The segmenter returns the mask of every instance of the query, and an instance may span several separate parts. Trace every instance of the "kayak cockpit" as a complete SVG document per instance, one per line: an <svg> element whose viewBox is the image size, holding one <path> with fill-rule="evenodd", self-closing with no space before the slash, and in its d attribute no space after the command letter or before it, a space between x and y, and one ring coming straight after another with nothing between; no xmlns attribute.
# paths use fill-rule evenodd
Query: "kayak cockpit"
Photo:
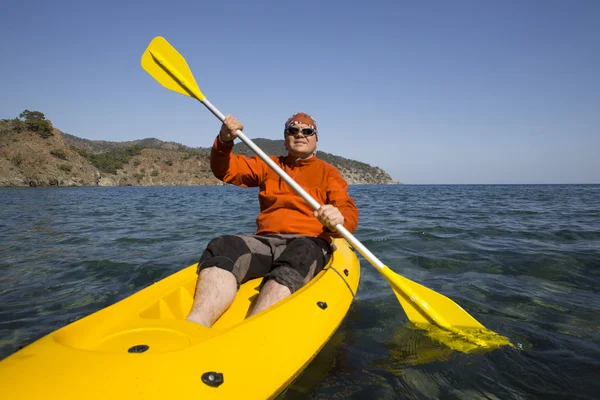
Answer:
<svg viewBox="0 0 600 400"><path fill-rule="evenodd" d="M262 278L254 279L242 284L232 305L216 322L211 329L185 320L192 306L197 278L196 269L198 264L194 264L152 285L114 305L89 316L54 333L53 339L62 345L76 349L106 353L143 352L151 348L153 352L176 351L197 344L246 321L258 296ZM331 266L332 261L314 279L293 295L280 303L289 301L314 284Z"/></svg>

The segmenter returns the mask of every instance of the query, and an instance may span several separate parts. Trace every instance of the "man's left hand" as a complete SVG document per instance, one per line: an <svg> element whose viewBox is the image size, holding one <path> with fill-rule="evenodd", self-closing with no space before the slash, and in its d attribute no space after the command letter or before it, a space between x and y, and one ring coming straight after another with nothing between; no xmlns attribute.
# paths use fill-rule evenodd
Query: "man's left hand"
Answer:
<svg viewBox="0 0 600 400"><path fill-rule="evenodd" d="M334 231L336 225L344 223L344 218L339 209L329 204L325 204L319 208L319 210L313 212L313 215L325 226L330 230Z"/></svg>

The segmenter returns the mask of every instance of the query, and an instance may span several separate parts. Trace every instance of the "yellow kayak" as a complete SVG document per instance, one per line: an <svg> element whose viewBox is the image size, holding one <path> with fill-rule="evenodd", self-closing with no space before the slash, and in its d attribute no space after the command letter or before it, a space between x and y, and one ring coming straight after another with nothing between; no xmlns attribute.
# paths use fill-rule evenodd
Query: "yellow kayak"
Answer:
<svg viewBox="0 0 600 400"><path fill-rule="evenodd" d="M360 272L358 259L344 239L335 239L336 250L330 264L305 286L288 298L259 314L246 318L257 296L260 279L252 280L242 285L232 306L210 329L184 320L192 304L196 280L196 264L184 269L142 290L119 302L49 334L15 353L0 362L0 383L2 398L11 399L218 399L263 399L275 397L295 379L331 337L346 315L358 287Z"/></svg>

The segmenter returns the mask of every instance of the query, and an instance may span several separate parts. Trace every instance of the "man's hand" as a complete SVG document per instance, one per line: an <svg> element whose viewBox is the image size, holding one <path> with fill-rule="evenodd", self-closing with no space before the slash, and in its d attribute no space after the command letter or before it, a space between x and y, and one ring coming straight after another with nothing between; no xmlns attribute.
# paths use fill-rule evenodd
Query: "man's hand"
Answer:
<svg viewBox="0 0 600 400"><path fill-rule="evenodd" d="M336 225L344 223L344 218L340 211L334 206L329 204L325 204L319 208L319 210L313 212L313 215L325 226L330 230L334 231Z"/></svg>
<svg viewBox="0 0 600 400"><path fill-rule="evenodd" d="M230 142L234 140L237 136L236 130L243 130L243 125L234 117L230 115L227 115L222 125L220 132L220 140L223 142Z"/></svg>

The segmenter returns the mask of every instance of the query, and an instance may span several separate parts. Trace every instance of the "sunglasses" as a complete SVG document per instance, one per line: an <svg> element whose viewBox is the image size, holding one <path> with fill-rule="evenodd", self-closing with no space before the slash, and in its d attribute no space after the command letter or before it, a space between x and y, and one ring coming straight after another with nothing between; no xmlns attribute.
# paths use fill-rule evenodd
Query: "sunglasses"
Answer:
<svg viewBox="0 0 600 400"><path fill-rule="evenodd" d="M302 128L302 129L295 127L288 127L286 131L288 135L294 135L294 136L301 132L305 137L307 137L312 136L316 134L316 130L315 130L311 128Z"/></svg>

